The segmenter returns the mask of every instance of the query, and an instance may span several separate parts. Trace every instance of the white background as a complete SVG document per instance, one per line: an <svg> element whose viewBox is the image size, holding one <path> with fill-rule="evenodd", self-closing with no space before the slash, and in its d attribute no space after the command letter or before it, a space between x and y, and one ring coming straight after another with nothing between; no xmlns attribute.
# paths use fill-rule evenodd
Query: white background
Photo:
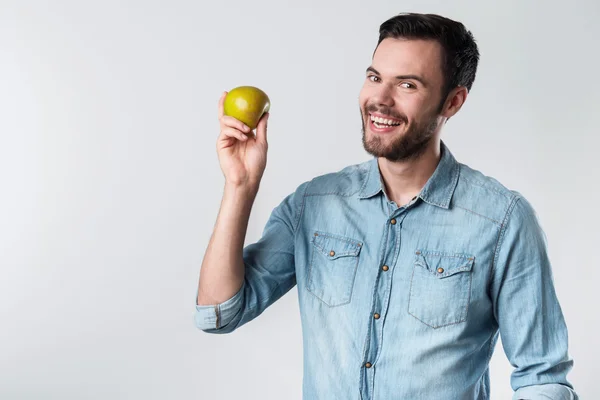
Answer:
<svg viewBox="0 0 600 400"><path fill-rule="evenodd" d="M369 159L361 144L358 94L377 41L379 24L397 13L407 11L438 13L463 22L475 35L482 55L477 79L464 107L447 125L441 137L458 159L524 194L536 208L548 238L557 291L569 330L570 352L576 363L569 377L580 395L592 400L600 395L597 382L600 316L598 309L599 184L598 146L600 4L596 0L560 2L524 1L322 1L230 0L219 2L181 1L105 1L0 1L0 320L0 399L301 399L302 360L301 332L295 288L258 318L230 335L209 335L194 328L193 316L199 269L219 207L224 183L214 148L218 133L217 102L221 92L242 85L259 86L272 98L268 164L250 221L246 243L256 242L272 209L304 180ZM491 363L493 399L510 399L510 366L499 343Z"/></svg>

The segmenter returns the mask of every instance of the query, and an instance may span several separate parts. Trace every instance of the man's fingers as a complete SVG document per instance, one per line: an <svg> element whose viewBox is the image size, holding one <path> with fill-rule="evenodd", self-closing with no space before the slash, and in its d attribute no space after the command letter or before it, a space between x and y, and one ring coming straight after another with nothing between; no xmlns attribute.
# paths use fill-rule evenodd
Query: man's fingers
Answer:
<svg viewBox="0 0 600 400"><path fill-rule="evenodd" d="M233 117L224 115L226 116L221 117L222 128L228 127L237 129L238 130L247 133L248 133L252 130L249 127L242 122Z"/></svg>
<svg viewBox="0 0 600 400"><path fill-rule="evenodd" d="M248 140L248 136L238 130L234 128L227 127L221 130L221 140L228 138L233 138L241 141L245 141Z"/></svg>

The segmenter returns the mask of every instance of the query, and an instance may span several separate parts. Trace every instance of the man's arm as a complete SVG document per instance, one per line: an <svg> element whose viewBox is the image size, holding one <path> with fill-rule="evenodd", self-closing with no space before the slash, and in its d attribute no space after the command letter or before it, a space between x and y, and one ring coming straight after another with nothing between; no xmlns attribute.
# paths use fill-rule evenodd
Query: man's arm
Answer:
<svg viewBox="0 0 600 400"><path fill-rule="evenodd" d="M229 333L257 317L268 307L296 285L294 242L301 214L305 191L309 182L305 182L293 193L288 196L273 210L258 242L249 245L241 252L239 268L235 273L241 272L240 284L235 275L219 276L228 273L220 270L219 253L214 251L211 273L215 282L221 282L219 288L207 285L204 297L198 293L197 299L204 301L196 303L195 323L198 328L208 333ZM236 230L234 220L242 222L240 215L231 218L228 230ZM226 236L223 235L220 247L226 249L234 243L228 244ZM203 288L202 281L208 274L202 276L199 288ZM228 231L227 227L222 227L221 234ZM244 236L241 240L240 249L243 244Z"/></svg>
<svg viewBox="0 0 600 400"><path fill-rule="evenodd" d="M197 300L197 305L207 305L221 303L231 298L242 286L244 275L244 265L242 257L242 251L252 205L256 196L256 190L226 185L221 205L215 226L201 266Z"/></svg>
<svg viewBox="0 0 600 400"><path fill-rule="evenodd" d="M495 255L493 274L490 290L494 305L495 317L498 323L503 346L506 356L515 369L511 376L511 386L515 391L513 400L525 399L530 400L577 400L578 397L566 377L574 364L568 353L568 334L562 311L555 292L551 267L547 251L546 240L533 207L517 192L517 197L513 200L503 223Z"/></svg>
<svg viewBox="0 0 600 400"><path fill-rule="evenodd" d="M241 291L244 285L245 268L242 253L250 212L266 166L268 145L267 140L267 128L268 112L259 119L255 136L249 127L242 122L224 113L224 102L228 92L223 92L218 104L218 113L221 132L217 139L217 152L221 169L225 178L225 189L220 210L201 268L196 303L197 308L196 323L201 329L209 329L212 325L216 330L232 319L240 309Z"/></svg>

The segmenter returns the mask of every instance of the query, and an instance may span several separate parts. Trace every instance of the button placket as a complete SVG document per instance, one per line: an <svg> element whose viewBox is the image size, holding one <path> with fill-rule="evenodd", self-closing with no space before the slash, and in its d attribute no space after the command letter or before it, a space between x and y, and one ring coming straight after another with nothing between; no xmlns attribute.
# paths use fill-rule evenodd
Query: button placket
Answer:
<svg viewBox="0 0 600 400"><path fill-rule="evenodd" d="M374 384L373 380L374 364L378 357L381 350L381 345L383 337L383 321L384 321L391 294L391 281L393 264L397 258L400 250L401 230L403 220L408 212L406 208L401 208L394 211L388 218L385 224L384 229L388 232L384 235L386 243L383 249L383 262L379 267L377 283L372 307L370 328L368 332L370 337L367 341L368 345L365 351L362 367L366 386L363 390L372 390ZM372 392L368 395L372 396Z"/></svg>

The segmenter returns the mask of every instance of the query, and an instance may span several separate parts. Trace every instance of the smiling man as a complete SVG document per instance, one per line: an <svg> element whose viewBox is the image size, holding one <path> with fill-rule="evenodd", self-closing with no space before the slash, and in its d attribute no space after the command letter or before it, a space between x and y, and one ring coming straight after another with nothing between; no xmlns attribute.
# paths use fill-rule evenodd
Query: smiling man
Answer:
<svg viewBox="0 0 600 400"><path fill-rule="evenodd" d="M256 135L246 139L247 127L222 113L223 96L219 103L221 130L216 146L226 183L221 209L201 268L195 318L197 327L208 333L229 333L260 315L267 308L297 284L304 341L304 399L490 399L489 361L500 334L507 357L514 367L511 379L515 399L578 399L566 376L574 364L568 353L567 329L554 287L545 239L533 207L519 192L508 189L496 180L457 161L440 138L443 125L463 107L475 78L479 53L472 35L462 24L437 15L401 14L381 24L379 40L359 98L364 149L374 157L368 161L303 183L274 209L259 241L243 248L250 211L266 165L268 114L261 119Z"/></svg>

